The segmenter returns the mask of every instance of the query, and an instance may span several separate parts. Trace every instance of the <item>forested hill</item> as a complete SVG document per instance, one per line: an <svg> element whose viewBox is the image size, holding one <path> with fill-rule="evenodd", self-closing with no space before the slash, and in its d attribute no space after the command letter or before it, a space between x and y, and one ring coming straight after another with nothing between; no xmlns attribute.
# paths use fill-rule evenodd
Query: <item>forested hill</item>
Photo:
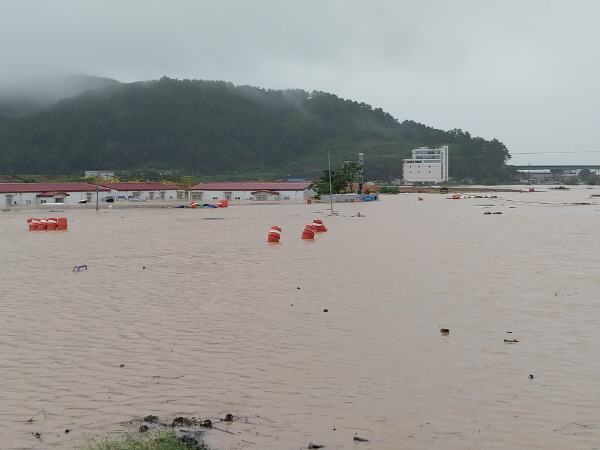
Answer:
<svg viewBox="0 0 600 450"><path fill-rule="evenodd" d="M364 103L342 99L330 93L296 90L268 90L216 81L194 81L163 78L157 81L112 85L63 100L47 108L22 118L0 117L0 173L11 173L80 175L85 170L175 169L186 175L212 176L221 175L232 179L301 177L318 179L327 165L326 149L331 149L332 169L336 170L344 159L356 160L358 152L364 153L366 178L377 180L387 180L401 177L402 158L410 157L410 149L422 146L450 145L450 175L456 179L468 178L481 179L489 178L506 179L508 171L504 163L510 158L506 147L496 139L486 140L459 130L441 131L410 121L400 123L388 113Z"/></svg>

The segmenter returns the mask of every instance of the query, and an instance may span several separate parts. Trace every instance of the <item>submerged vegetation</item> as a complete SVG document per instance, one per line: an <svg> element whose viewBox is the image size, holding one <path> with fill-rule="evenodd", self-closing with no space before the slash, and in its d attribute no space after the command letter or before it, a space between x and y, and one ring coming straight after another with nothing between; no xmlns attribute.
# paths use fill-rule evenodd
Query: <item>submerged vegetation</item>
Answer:
<svg viewBox="0 0 600 450"><path fill-rule="evenodd" d="M185 435L181 437L174 429L162 429L141 433L127 433L114 437L106 438L98 443L90 443L83 447L79 447L78 450L210 450L205 444L199 444L195 439L186 439Z"/></svg>

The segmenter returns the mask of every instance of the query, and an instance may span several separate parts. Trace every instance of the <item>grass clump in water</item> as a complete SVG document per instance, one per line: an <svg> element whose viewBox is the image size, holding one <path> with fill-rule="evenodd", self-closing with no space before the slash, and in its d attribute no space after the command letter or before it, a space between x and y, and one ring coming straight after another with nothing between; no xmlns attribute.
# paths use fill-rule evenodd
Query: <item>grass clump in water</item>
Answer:
<svg viewBox="0 0 600 450"><path fill-rule="evenodd" d="M115 438L105 439L99 443L93 443L87 446L81 448L81 450L211 450L204 443L200 444L194 439L189 438L186 435L182 436L178 435L176 431L171 429L155 431L142 434L143 433L135 434L125 433Z"/></svg>

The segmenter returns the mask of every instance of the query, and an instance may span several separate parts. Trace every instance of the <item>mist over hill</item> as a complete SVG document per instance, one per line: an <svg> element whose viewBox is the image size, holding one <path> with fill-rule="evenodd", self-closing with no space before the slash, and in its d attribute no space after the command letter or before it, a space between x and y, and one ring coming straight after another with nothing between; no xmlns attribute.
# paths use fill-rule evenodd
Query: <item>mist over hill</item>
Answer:
<svg viewBox="0 0 600 450"><path fill-rule="evenodd" d="M91 90L100 89L105 87L119 85L118 81L107 78L85 75L56 75L40 77L29 77L21 80L5 82L0 85L0 116L15 117L22 117L45 108L62 99L72 97Z"/></svg>
<svg viewBox="0 0 600 450"><path fill-rule="evenodd" d="M343 160L356 160L359 151L365 154L365 174L368 179L389 180L401 178L402 159L410 156L411 149L422 146L450 145L450 175L456 179L468 178L481 179L487 178L506 179L511 171L504 165L510 156L505 146L498 139L486 140L460 130L441 131L412 121L401 122L382 110L357 101L342 99L331 93L296 90L270 90L218 81L160 79L151 81L122 84L116 81L91 77L75 79L54 89L42 89L46 105L30 90L30 103L13 104L16 112L0 115L0 173L81 174L85 170L134 170L138 169L177 170L182 174L206 177L217 176L235 179L319 178L327 165L327 150L331 150L333 170L337 170Z"/></svg>

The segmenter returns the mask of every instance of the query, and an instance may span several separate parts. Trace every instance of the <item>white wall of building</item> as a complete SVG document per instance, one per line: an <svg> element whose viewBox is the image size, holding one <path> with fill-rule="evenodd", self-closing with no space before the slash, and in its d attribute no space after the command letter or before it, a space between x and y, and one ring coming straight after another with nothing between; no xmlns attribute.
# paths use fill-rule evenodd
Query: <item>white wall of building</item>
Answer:
<svg viewBox="0 0 600 450"><path fill-rule="evenodd" d="M178 199L183 200L185 199L185 191L176 189L170 190L142 190L138 191L134 190L120 190L112 189L109 195L113 196L116 201L135 199L147 201L156 200L174 200Z"/></svg>
<svg viewBox="0 0 600 450"><path fill-rule="evenodd" d="M403 178L405 183L413 183L417 182L430 183L436 183L448 180L448 146L443 146L439 148L434 149L422 148L412 150L412 158L403 160Z"/></svg>
<svg viewBox="0 0 600 450"><path fill-rule="evenodd" d="M303 191L279 191L276 193L267 192L245 191L215 191L189 190L189 200L204 203L211 203L225 199L234 201L237 200L243 200L274 201L278 200L289 201L302 200L315 195L314 191L308 189Z"/></svg>
<svg viewBox="0 0 600 450"><path fill-rule="evenodd" d="M0 194L0 206L20 206L46 204L54 204L58 203L69 204L76 204L84 200L89 202L96 201L96 191L90 191L86 192L67 192L68 196L62 193L51 196L38 197L39 192L15 193L4 193ZM99 200L103 201L106 196L111 194L108 192L99 191Z"/></svg>

